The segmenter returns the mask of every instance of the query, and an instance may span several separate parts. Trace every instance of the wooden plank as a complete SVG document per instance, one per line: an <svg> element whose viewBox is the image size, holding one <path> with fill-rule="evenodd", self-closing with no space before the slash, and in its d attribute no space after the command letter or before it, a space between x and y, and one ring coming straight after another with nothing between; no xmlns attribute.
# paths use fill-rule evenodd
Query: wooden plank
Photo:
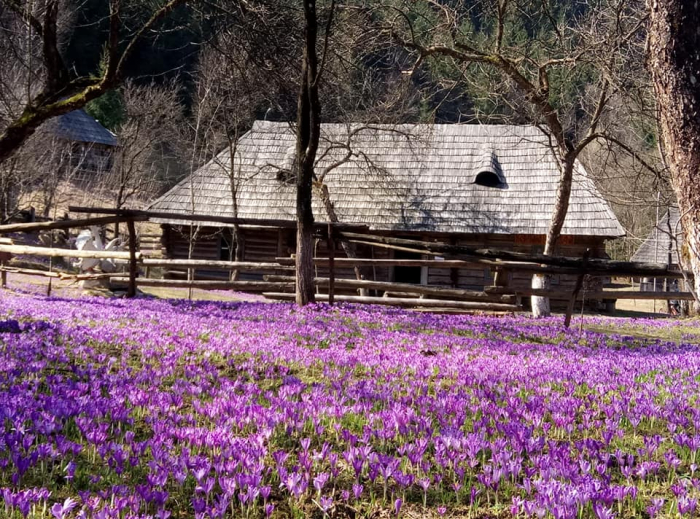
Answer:
<svg viewBox="0 0 700 519"><path fill-rule="evenodd" d="M245 292L249 291L253 292L257 292L269 290L281 290L288 289L293 290L293 283L288 283L256 281L218 281L196 280L152 279L140 278L136 278L136 286L153 287L184 288L196 288L206 290L235 290ZM129 277L113 277L109 279L111 283L118 286L126 286L129 281Z"/></svg>
<svg viewBox="0 0 700 519"><path fill-rule="evenodd" d="M585 292L586 299L601 300L633 299L644 300L686 300L690 301L694 300L692 293L688 292L655 292L651 291L643 292L603 290L604 291ZM484 292L492 294L514 294L520 296L539 296L546 297L557 300L569 300L571 297L571 292L541 289L523 288L510 288L505 291L499 290L493 287L487 287ZM578 299L582 298L584 294L580 293Z"/></svg>
<svg viewBox="0 0 700 519"><path fill-rule="evenodd" d="M358 240L419 249L424 253L445 253L485 259L523 262L575 269L580 272L596 275L640 276L683 278L685 273L671 269L667 265L618 261L599 259L590 259L585 262L580 258L565 257L540 254L525 253L495 249L480 249L439 242L430 242L346 232L339 233L350 240ZM692 277L692 272L685 272L686 276Z"/></svg>
<svg viewBox="0 0 700 519"><path fill-rule="evenodd" d="M0 266L0 272L5 274L10 273L24 274L25 275L43 277L59 278L60 274L56 272L52 272L34 269L17 268L13 267L5 266Z"/></svg>
<svg viewBox="0 0 700 519"><path fill-rule="evenodd" d="M96 273L74 274L69 274L59 273L60 279L65 280L72 280L76 281L89 280L110 279L118 274L112 273Z"/></svg>
<svg viewBox="0 0 700 519"><path fill-rule="evenodd" d="M153 259L147 258L142 261L143 265L149 267L169 267L173 268L177 267L188 268L205 268L215 270L265 271L294 271L293 267L280 265L279 263L261 262L239 262L191 259L192 260L182 259Z"/></svg>
<svg viewBox="0 0 700 519"><path fill-rule="evenodd" d="M129 283L126 297L129 298L135 297L136 293L136 279L138 275L138 269L136 253L137 252L135 224L133 218L129 218L127 222L127 226L129 234L129 254L130 258L129 263Z"/></svg>
<svg viewBox="0 0 700 519"><path fill-rule="evenodd" d="M71 280L75 281L86 280L107 279L115 276L115 273L96 273L72 274L60 272L32 269L18 268L6 266L1 266L0 271L6 274L11 273L65 280Z"/></svg>
<svg viewBox="0 0 700 519"><path fill-rule="evenodd" d="M415 266L439 268L505 267L522 272L535 273L554 273L576 275L580 271L576 269L535 265L530 263L493 260L484 260L476 258L472 260L447 260L399 259L341 258L335 258L336 267L372 266L379 267L406 266ZM284 265L294 265L294 258L277 257L276 261ZM314 258L314 265L328 267L328 258Z"/></svg>
<svg viewBox="0 0 700 519"><path fill-rule="evenodd" d="M370 290L382 290L397 293L421 295L427 295L457 298L462 300L485 301L490 302L513 303L515 296L507 294L489 294L482 292L456 289L424 285L418 285L405 283L387 282L368 280L344 279L335 279L335 286L343 288L362 288ZM265 281L278 282L292 282L295 278L292 276L282 276L270 275L265 277ZM330 283L330 278L315 278L315 283L317 286L328 287Z"/></svg>
<svg viewBox="0 0 700 519"><path fill-rule="evenodd" d="M0 252L5 252L17 255L27 255L34 256L57 257L80 258L110 259L122 259L129 260L130 256L129 252L121 251L96 251L49 248L42 247L0 244ZM137 251L136 256L139 261L142 259L142 254Z"/></svg>
<svg viewBox="0 0 700 519"><path fill-rule="evenodd" d="M411 308L419 307L428 308L450 308L470 310L495 311L501 311L512 312L522 310L517 305L486 302L470 302L414 298L416 299L398 298L366 297L360 296L345 296L339 295L334 298L338 302L343 302L363 304L373 304ZM294 294L276 293L270 293L266 292L262 295L268 298L289 301L293 301L295 297ZM328 296L324 294L317 294L315 300L323 302L328 301Z"/></svg>
<svg viewBox="0 0 700 519"><path fill-rule="evenodd" d="M117 216L100 217L83 219L67 220L59 220L48 222L35 222L0 225L0 234L4 234L18 232L33 232L45 230L63 229L80 227L101 226L123 221L124 218ZM145 221L146 217L136 217L137 221Z"/></svg>
<svg viewBox="0 0 700 519"><path fill-rule="evenodd" d="M143 217L150 220L172 220L186 222L206 222L226 224L236 224L250 226L259 226L267 228L296 228L296 220L285 220L229 217L218 215L209 215L139 210L73 206L69 206L69 211L78 213L116 215L124 218L135 217ZM365 225L340 223L330 223L336 229L351 230L368 230L369 226ZM314 226L319 230L325 229L329 223L324 222L315 222Z"/></svg>

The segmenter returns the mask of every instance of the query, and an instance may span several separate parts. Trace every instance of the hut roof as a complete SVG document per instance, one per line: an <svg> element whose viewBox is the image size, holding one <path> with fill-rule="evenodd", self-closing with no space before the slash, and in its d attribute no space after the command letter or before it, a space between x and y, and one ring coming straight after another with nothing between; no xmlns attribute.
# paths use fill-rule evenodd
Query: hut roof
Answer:
<svg viewBox="0 0 700 519"><path fill-rule="evenodd" d="M560 174L547 136L536 127L500 125L396 125L324 124L315 174L324 176L340 222L368 224L371 229L463 233L546 234L550 221ZM259 121L239 140L233 169L237 195L239 218L293 219L295 214L295 189L293 172L295 135L289 123ZM229 152L223 153L184 180L151 205L152 210L182 213L194 212L198 214L233 215L229 174L231 163ZM581 165L577 162L569 211L563 229L564 234L597 236L612 238L624 235L624 231L608 205L601 197ZM314 213L317 221L327 221L326 215L315 192Z"/></svg>
<svg viewBox="0 0 700 519"><path fill-rule="evenodd" d="M679 223L680 214L677 208L670 208L660 220L634 254L631 259L632 261L667 264L669 250L671 253L671 264L678 264L678 250L677 245L682 243L683 239L681 229Z"/></svg>
<svg viewBox="0 0 700 519"><path fill-rule="evenodd" d="M79 109L51 119L44 124L42 129L50 133L60 139L75 142L95 143L110 146L117 146L117 141L116 136L83 110Z"/></svg>

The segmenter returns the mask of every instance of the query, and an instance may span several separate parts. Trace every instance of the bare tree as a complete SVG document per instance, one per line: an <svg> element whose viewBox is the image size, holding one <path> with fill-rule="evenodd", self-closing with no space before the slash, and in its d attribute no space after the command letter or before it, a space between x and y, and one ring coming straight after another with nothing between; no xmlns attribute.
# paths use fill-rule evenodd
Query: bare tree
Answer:
<svg viewBox="0 0 700 519"><path fill-rule="evenodd" d="M429 58L451 71L452 77L468 83L479 83L499 106L496 114L503 120L526 122L540 126L549 138L560 170L560 181L544 248L544 254L554 254L566 218L576 163L583 150L593 142L606 141L635 156L637 152L619 136L611 109L614 100L637 88L632 79L638 75L645 19L638 0L603 0L587 6L547 1L523 0L486 0L457 7L430 0L425 0L412 6L392 7L388 31L396 42L416 55L413 72ZM549 300L533 297L533 313L540 316L549 314ZM551 282L547 276L534 276L533 286L546 289ZM544 29L523 39L519 36L527 32L526 23ZM655 169L640 157L636 158L650 170ZM475 28L474 19L480 19L481 31Z"/></svg>
<svg viewBox="0 0 700 519"><path fill-rule="evenodd" d="M179 150L177 146L183 118L182 107L179 101L179 84L174 80L163 86L151 85L138 85L128 80L122 90L124 100L125 120L116 130L119 146L115 153L113 167L105 174L102 186L107 197L112 199L114 208L121 209L131 203L141 203L148 202L160 192L170 176L168 170ZM118 223L115 227L115 235L119 234Z"/></svg>
<svg viewBox="0 0 700 519"><path fill-rule="evenodd" d="M40 0L36 2L21 2L17 0L0 0L0 21L3 25L5 59L12 60L11 77L0 86L4 104L13 104L12 110L6 110L0 131L0 163L8 158L48 119L77 109L119 85L124 79L126 64L139 41L156 29L163 19L180 6L195 0L169 0L157 3L153 9L147 11L143 22L144 6L142 2L133 3L121 0L109 0L109 27L105 42L104 65L101 72L94 76L80 76L65 62L62 49L61 30L67 10L67 3L62 0ZM16 26L23 29L19 38L14 36Z"/></svg>
<svg viewBox="0 0 700 519"><path fill-rule="evenodd" d="M34 134L16 154L0 165L0 176L3 182L17 182L7 194L12 203L12 209L6 215L6 219L16 215L24 209L31 208L45 218L56 218L61 211L65 211L71 199L75 198L76 192L92 184L96 184L95 179L102 179L111 165L111 150L96 143L73 142L54 134L51 129L43 128Z"/></svg>
<svg viewBox="0 0 700 519"><path fill-rule="evenodd" d="M213 157L213 161L228 179L230 189L232 216L239 217L239 192L243 183L251 178L243 172L239 151L239 141L243 134L250 129L256 117L257 109L271 102L274 91L269 91L270 82L264 80L249 55L241 47L230 32L224 31L201 52L195 77L198 86L194 104L194 112L209 122L203 129L204 133L201 140L202 146L207 148L205 155ZM240 228L240 224L233 224L230 248L230 260L242 261L244 252L244 236ZM238 271L232 271L231 280L238 279ZM221 149L226 150L224 154L220 153Z"/></svg>
<svg viewBox="0 0 700 519"><path fill-rule="evenodd" d="M301 306L311 303L315 301L313 250L313 233L314 221L312 205L313 182L315 162L321 136L321 106L319 98L319 87L327 46L327 39L323 57L320 64L317 53L318 19L315 0L304 0L304 46L300 86L298 99L296 137L296 184L297 188L296 211L297 228L296 257L296 303ZM334 7L334 1L330 7L326 35L330 32Z"/></svg>
<svg viewBox="0 0 700 519"><path fill-rule="evenodd" d="M696 295L696 307L700 307L697 295L700 291L700 88L700 11L695 3L679 0L649 0L650 13L648 54L648 67L652 77L656 97L664 155L669 167L673 188L677 196L685 240L686 258L694 274L694 291Z"/></svg>

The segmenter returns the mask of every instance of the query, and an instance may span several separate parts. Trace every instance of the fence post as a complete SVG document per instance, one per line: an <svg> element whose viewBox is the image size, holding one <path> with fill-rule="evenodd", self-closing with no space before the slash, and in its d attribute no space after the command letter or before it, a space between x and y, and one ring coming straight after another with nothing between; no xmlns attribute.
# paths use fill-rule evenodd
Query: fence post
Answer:
<svg viewBox="0 0 700 519"><path fill-rule="evenodd" d="M578 276L570 299L568 303L567 308L564 324L565 328L569 328L571 321L574 308L577 297L580 290L583 284L584 279L586 274L585 265L589 257L591 250L587 248L584 253L582 262L583 266L581 272Z"/></svg>
<svg viewBox="0 0 700 519"><path fill-rule="evenodd" d="M127 293L127 298L133 298L136 294L136 281L138 265L137 266L136 249L136 234L134 220L133 218L127 218L127 226L129 234L129 252L130 256L129 267L129 281Z"/></svg>
<svg viewBox="0 0 700 519"><path fill-rule="evenodd" d="M335 251L335 246L333 232L333 225L330 221L328 224L328 238L329 260L329 290L328 294L329 300L329 304L331 307L334 303L335 273L335 257L334 259Z"/></svg>

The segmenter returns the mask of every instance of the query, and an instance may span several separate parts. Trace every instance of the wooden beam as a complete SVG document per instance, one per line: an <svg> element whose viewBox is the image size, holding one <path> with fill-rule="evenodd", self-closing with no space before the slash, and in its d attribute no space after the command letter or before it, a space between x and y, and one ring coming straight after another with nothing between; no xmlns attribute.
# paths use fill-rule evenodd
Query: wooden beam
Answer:
<svg viewBox="0 0 700 519"><path fill-rule="evenodd" d="M564 327L569 329L575 305L579 292L582 287L586 275L583 270L577 277L573 291L567 304L567 309L565 315ZM591 253L591 249L586 249L582 258L584 267Z"/></svg>
<svg viewBox="0 0 700 519"><path fill-rule="evenodd" d="M418 285L406 283L385 282L369 280L343 279L335 279L335 286L342 288L364 288L370 290L382 290L407 294L441 296L442 297L451 297L455 299L478 301L495 302L513 304L515 296L508 294L488 294L484 292L466 290L424 285ZM266 281L275 282L292 282L295 278L292 276L283 276L269 275L264 277ZM315 283L317 286L328 287L330 284L330 278L315 278Z"/></svg>
<svg viewBox="0 0 700 519"><path fill-rule="evenodd" d="M187 280L156 279L136 278L136 286L153 287L182 288L193 288L207 290L220 290L253 291L257 292L269 290L281 290L288 289L293 290L293 283L279 283L260 281L223 281ZM110 282L115 285L123 286L127 285L129 281L129 277L111 277Z"/></svg>
<svg viewBox="0 0 700 519"><path fill-rule="evenodd" d="M334 303L335 287L335 239L333 235L333 227L329 223L327 231L327 237L329 256L329 269L328 292L328 298L329 305L333 306Z"/></svg>
<svg viewBox="0 0 700 519"><path fill-rule="evenodd" d="M94 273L74 274L70 274L58 273L61 280L81 281L88 280L110 279L120 274L110 273Z"/></svg>
<svg viewBox="0 0 700 519"><path fill-rule="evenodd" d="M278 263L252 262L240 262L191 259L155 259L145 258L141 263L147 267L162 267L205 268L215 270L263 271L290 271L295 269L293 267L282 265Z"/></svg>
<svg viewBox="0 0 700 519"><path fill-rule="evenodd" d="M414 298L416 299L351 296L339 296L334 297L337 302L344 302L362 304L373 304L402 307L407 308L449 308L469 310L494 311L499 311L512 312L522 310L517 305L485 302L470 302ZM276 293L268 293L266 292L262 295L270 299L289 301L294 301L294 294ZM324 294L316 295L317 301L328 301L328 296Z"/></svg>
<svg viewBox="0 0 700 519"><path fill-rule="evenodd" d="M364 240L348 239L347 242L356 244L372 246L374 247L395 250L423 255L429 255L438 256L442 253L438 252L434 252L418 249L389 244L380 243L369 241Z"/></svg>
<svg viewBox="0 0 700 519"><path fill-rule="evenodd" d="M354 233L348 231L339 233L344 237L350 240L360 240L412 248L430 252L438 252L484 259L494 259L547 265L575 269L579 272L597 275L642 276L680 278L685 277L682 272L673 270L666 265L660 264L616 261L601 259L590 259L585 262L580 258L553 256L484 248L476 248L439 242L431 242ZM691 271L684 274L692 277Z"/></svg>
<svg viewBox="0 0 700 519"><path fill-rule="evenodd" d="M8 273L20 274L32 276L42 277L72 281L104 279L111 278L118 274L110 273L95 273L73 274L61 272L33 269L19 268L7 266L0 266L0 272L7 274Z"/></svg>
<svg viewBox="0 0 700 519"><path fill-rule="evenodd" d="M41 247L17 245L8 245L0 244L0 252L5 252L16 255L24 255L54 257L81 258L110 259L118 259L129 260L130 256L129 252L121 251L95 251L85 250L63 249ZM139 261L142 259L142 254L137 251L136 256Z"/></svg>
<svg viewBox="0 0 700 519"><path fill-rule="evenodd" d="M69 206L69 211L74 213L105 214L129 218L143 217L147 219L168 220L182 221L187 223L194 222L204 222L209 223L246 225L276 228L296 228L296 220L263 219L251 218L239 218L216 215L177 213L144 210L122 209L91 207ZM356 230L365 232L369 229L368 225L340 223L314 222L317 230L324 230L329 224L338 230Z"/></svg>
<svg viewBox="0 0 700 519"><path fill-rule="evenodd" d="M593 292L585 292L586 299L593 300L614 300L623 299L654 300L686 300L690 301L695 300L690 292L655 292L651 291L641 292L637 292L629 290L624 291L604 290ZM550 289L514 288L509 288L504 291L500 290L496 287L486 287L485 292L491 294L514 294L520 296L539 296L557 300L569 300L571 297L571 292L559 291ZM580 293L577 299L581 299L584 294Z"/></svg>
<svg viewBox="0 0 700 519"><path fill-rule="evenodd" d="M60 273L40 270L36 269L32 269L18 268L7 266L0 266L0 272L5 274L10 273L22 274L32 276L43 277L60 278Z"/></svg>
<svg viewBox="0 0 700 519"><path fill-rule="evenodd" d="M536 265L530 263L480 259L476 258L471 260L447 260L399 259L342 258L341 258L335 258L336 267L372 266L377 267L404 266L413 266L443 268L470 268L487 266L496 268L501 267L528 273L546 273L570 275L577 275L580 270L568 268ZM275 260L283 265L294 265L294 258L279 257ZM329 263L328 258L314 258L315 266L327 267Z"/></svg>
<svg viewBox="0 0 700 519"><path fill-rule="evenodd" d="M59 220L47 222L37 222L0 225L0 234L4 234L18 232L33 232L45 230L65 229L81 227L100 226L111 224L124 219L118 216L106 216L102 217L70 220ZM146 217L136 217L136 221L145 221Z"/></svg>
<svg viewBox="0 0 700 519"><path fill-rule="evenodd" d="M127 220L127 227L129 235L129 239L128 243L129 247L129 283L126 297L131 298L136 296L136 280L138 273L137 256L136 258L137 249L135 225L133 217Z"/></svg>

